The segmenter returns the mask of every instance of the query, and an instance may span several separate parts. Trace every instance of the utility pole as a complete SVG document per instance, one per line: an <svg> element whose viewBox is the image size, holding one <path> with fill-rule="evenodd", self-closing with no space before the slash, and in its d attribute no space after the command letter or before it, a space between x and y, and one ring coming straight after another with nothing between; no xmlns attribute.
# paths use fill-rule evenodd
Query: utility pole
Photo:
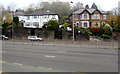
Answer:
<svg viewBox="0 0 120 74"><path fill-rule="evenodd" d="M74 36L74 4L71 0L71 2L73 5L73 19L72 17L73 21L72 26L73 30L72 35L73 33L73 43L75 41Z"/></svg>

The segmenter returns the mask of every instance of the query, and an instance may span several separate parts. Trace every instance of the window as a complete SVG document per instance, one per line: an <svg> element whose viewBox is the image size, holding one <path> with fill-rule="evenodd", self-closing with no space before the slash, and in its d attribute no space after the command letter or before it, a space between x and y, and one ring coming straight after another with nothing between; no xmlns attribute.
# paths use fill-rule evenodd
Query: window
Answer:
<svg viewBox="0 0 120 74"><path fill-rule="evenodd" d="M81 21L82 25L82 28L88 28L89 26L89 21Z"/></svg>
<svg viewBox="0 0 120 74"><path fill-rule="evenodd" d="M100 19L100 14L94 14L93 16L92 14L92 19Z"/></svg>
<svg viewBox="0 0 120 74"><path fill-rule="evenodd" d="M24 25L26 26L30 26L30 23L28 22Z"/></svg>
<svg viewBox="0 0 120 74"><path fill-rule="evenodd" d="M84 22L84 27L87 27L87 22Z"/></svg>
<svg viewBox="0 0 120 74"><path fill-rule="evenodd" d="M43 15L43 18L49 18L49 16L47 15Z"/></svg>
<svg viewBox="0 0 120 74"><path fill-rule="evenodd" d="M39 22L33 22L33 26L39 26Z"/></svg>
<svg viewBox="0 0 120 74"><path fill-rule="evenodd" d="M84 14L84 19L87 19L87 14Z"/></svg>
<svg viewBox="0 0 120 74"><path fill-rule="evenodd" d="M37 16L33 16L34 20L35 19L39 18Z"/></svg>
<svg viewBox="0 0 120 74"><path fill-rule="evenodd" d="M55 15L52 15L52 19L55 19Z"/></svg>
<svg viewBox="0 0 120 74"><path fill-rule="evenodd" d="M27 16L27 20L30 20L30 16Z"/></svg>
<svg viewBox="0 0 120 74"><path fill-rule="evenodd" d="M87 14L82 14L82 19L89 19L89 15Z"/></svg>
<svg viewBox="0 0 120 74"><path fill-rule="evenodd" d="M103 15L103 19L106 19L106 15Z"/></svg>
<svg viewBox="0 0 120 74"><path fill-rule="evenodd" d="M43 22L44 25L49 23L47 22Z"/></svg>

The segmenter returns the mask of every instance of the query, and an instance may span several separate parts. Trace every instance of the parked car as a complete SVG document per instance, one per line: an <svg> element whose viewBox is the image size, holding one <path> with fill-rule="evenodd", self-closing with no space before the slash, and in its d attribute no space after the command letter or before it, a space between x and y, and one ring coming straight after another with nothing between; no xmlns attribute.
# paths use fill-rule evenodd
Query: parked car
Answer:
<svg viewBox="0 0 120 74"><path fill-rule="evenodd" d="M8 40L9 38L8 37L4 35L0 35L0 39L4 40Z"/></svg>
<svg viewBox="0 0 120 74"><path fill-rule="evenodd" d="M35 41L42 41L43 39L36 36L28 36L28 40Z"/></svg>

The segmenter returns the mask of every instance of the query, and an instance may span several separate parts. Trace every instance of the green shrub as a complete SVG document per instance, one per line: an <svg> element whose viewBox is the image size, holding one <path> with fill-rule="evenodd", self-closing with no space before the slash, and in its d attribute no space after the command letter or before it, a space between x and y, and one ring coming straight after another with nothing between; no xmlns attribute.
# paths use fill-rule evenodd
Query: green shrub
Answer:
<svg viewBox="0 0 120 74"><path fill-rule="evenodd" d="M111 36L107 34L102 34L101 37L107 39L109 39Z"/></svg>
<svg viewBox="0 0 120 74"><path fill-rule="evenodd" d="M48 21L48 24L46 24L47 28L51 30L54 30L59 28L58 21L56 20L52 20Z"/></svg>
<svg viewBox="0 0 120 74"><path fill-rule="evenodd" d="M102 26L101 24L100 31L100 35L104 34L111 35L112 35L112 27L111 26L107 24L103 24Z"/></svg>
<svg viewBox="0 0 120 74"><path fill-rule="evenodd" d="M68 23L64 23L63 26L65 29L71 25Z"/></svg>

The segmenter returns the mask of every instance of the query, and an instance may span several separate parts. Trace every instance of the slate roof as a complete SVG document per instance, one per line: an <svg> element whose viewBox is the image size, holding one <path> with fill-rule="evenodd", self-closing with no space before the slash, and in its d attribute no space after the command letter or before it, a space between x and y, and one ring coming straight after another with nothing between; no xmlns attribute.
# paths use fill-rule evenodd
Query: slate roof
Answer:
<svg viewBox="0 0 120 74"><path fill-rule="evenodd" d="M36 11L32 13L26 14L27 16L31 16L38 15L36 16L41 15L58 15L55 13L50 11L44 10L39 10L37 11Z"/></svg>
<svg viewBox="0 0 120 74"><path fill-rule="evenodd" d="M104 11L96 9L94 9L90 8L92 9L87 9L83 8L85 9L80 9L73 13L76 14L82 14L83 10L84 12L85 10L89 12L89 14L93 14L96 10L103 14L108 14Z"/></svg>
<svg viewBox="0 0 120 74"><path fill-rule="evenodd" d="M16 12L15 11L14 16L21 16L26 15L24 13L20 12Z"/></svg>

